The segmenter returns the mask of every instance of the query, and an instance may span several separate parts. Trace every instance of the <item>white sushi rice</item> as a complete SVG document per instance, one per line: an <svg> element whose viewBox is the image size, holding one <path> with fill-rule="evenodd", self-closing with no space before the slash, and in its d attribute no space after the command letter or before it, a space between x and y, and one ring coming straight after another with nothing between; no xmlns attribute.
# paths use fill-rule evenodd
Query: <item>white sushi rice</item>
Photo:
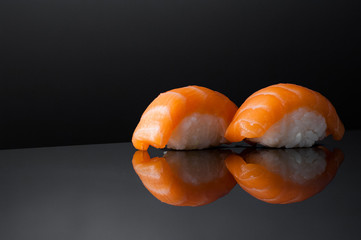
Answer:
<svg viewBox="0 0 361 240"><path fill-rule="evenodd" d="M221 144L226 142L224 136L226 129L226 125L223 119L213 115L208 114L204 114L194 113L189 116L184 118L178 125L174 130L168 142L167 147L173 149L181 150L188 149L202 149Z"/></svg>
<svg viewBox="0 0 361 240"><path fill-rule="evenodd" d="M326 131L327 125L325 120L323 116L315 111L311 111L306 108L301 108L290 113L285 115L282 119L270 127L262 137L248 139L254 142L256 142L269 147L284 147L288 148L299 147L309 147L313 145L316 141L323 139L326 135Z"/></svg>

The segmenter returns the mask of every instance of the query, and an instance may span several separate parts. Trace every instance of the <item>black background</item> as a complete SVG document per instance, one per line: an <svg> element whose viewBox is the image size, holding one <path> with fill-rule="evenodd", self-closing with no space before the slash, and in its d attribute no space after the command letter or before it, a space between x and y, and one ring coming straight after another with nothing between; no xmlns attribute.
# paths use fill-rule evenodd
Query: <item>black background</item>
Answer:
<svg viewBox="0 0 361 240"><path fill-rule="evenodd" d="M360 25L360 2L353 0L277 0L273 1L257 0L228 0L222 1L206 0L107 0L103 1L55 0L0 0L0 127L0 148L6 148L130 141L132 133L144 109L160 93L173 88L194 84L204 86L222 92L239 106L253 92L268 85L280 82L296 83L316 90L328 97L335 106L347 129L359 128L360 104L360 91L356 86L360 81Z"/></svg>

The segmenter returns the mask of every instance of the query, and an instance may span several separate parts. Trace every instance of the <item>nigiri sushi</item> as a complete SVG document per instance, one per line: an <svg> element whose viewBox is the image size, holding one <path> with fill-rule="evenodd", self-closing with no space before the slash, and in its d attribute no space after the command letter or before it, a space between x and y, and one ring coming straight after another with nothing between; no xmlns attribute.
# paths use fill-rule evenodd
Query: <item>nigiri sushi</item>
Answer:
<svg viewBox="0 0 361 240"><path fill-rule="evenodd" d="M284 204L298 202L308 199L321 191L328 185L335 175L344 158L342 151L338 149L331 151L324 147L319 146L311 148L283 149L269 149L255 148L244 151L239 155L233 154L228 156L226 160L226 165L228 169L233 175L240 186L247 192L253 196L265 202L276 204Z"/></svg>
<svg viewBox="0 0 361 240"><path fill-rule="evenodd" d="M321 140L331 134L335 140L340 140L343 136L345 130L343 125L333 106L327 98L317 92L301 86L293 84L277 84L262 89L254 93L244 102L235 115L225 134L226 139L232 142L238 142L244 140L254 143L259 143L265 146L272 147L284 147L288 148L297 147L310 147L317 141Z"/></svg>
<svg viewBox="0 0 361 240"><path fill-rule="evenodd" d="M201 206L212 202L227 194L236 185L236 181L230 173L225 165L225 159L230 153L230 151L224 150L204 150L202 151L167 151L163 157L158 157L150 158L148 151L138 151L134 154L132 162L135 171L138 175L144 185L154 197L163 202L171 205L180 206Z"/></svg>
<svg viewBox="0 0 361 240"><path fill-rule="evenodd" d="M202 149L222 144L227 142L223 136L236 111L237 107L234 103L221 93L203 87L195 86L189 86L171 90L161 94L150 104L143 114L133 134L132 141L135 148L139 150L147 150L150 145L157 148L164 148L166 145L168 148L180 150L189 149Z"/></svg>

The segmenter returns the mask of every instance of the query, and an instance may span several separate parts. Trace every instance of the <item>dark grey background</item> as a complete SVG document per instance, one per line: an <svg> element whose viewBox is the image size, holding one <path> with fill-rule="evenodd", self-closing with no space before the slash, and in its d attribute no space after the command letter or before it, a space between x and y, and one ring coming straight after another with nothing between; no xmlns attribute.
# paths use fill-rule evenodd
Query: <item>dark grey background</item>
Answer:
<svg viewBox="0 0 361 240"><path fill-rule="evenodd" d="M0 119L1 133L0 148L128 141L144 109L159 93L173 88L194 84L205 86L224 93L239 106L254 91L271 84L281 82L290 82L300 84L320 92L329 98L336 108L347 129L359 128L359 121L354 120L361 112L361 108L353 106L359 102L359 91L354 85L360 81L360 2L356 0L277 0L273 1L235 0L216 1L212 0L107 0L103 1L57 0L0 0Z"/></svg>

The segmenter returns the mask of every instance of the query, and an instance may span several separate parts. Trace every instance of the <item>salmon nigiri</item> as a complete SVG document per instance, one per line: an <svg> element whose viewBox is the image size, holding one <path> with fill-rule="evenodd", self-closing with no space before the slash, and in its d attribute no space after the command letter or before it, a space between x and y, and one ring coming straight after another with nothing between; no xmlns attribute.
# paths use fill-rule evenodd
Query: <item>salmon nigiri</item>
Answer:
<svg viewBox="0 0 361 240"><path fill-rule="evenodd" d="M331 151L323 147L314 147L312 148L282 149L270 149L254 148L250 150L243 151L240 155L233 154L228 156L226 160L226 165L235 178L239 185L247 192L258 199L268 203L281 204L292 203L302 201L313 196L323 190L335 176L339 166L342 162L344 158L342 151L338 149Z"/></svg>
<svg viewBox="0 0 361 240"><path fill-rule="evenodd" d="M232 142L238 142L245 139L254 143L259 143L265 146L274 147L284 147L288 148L297 147L310 147L317 141L322 139L331 134L335 140L340 140L343 136L345 129L335 109L328 99L319 93L304 87L293 84L277 84L262 89L254 93L244 102L235 115L225 134L226 139Z"/></svg>
<svg viewBox="0 0 361 240"><path fill-rule="evenodd" d="M237 110L237 106L223 94L203 87L195 86L190 86L181 88L174 89L159 95L148 107L143 114L133 134L132 140L134 147L140 150L147 150L150 145L157 148L163 148L167 145L168 148L181 150L184 149L201 149L219 145L227 142L224 136L226 130L234 115Z"/></svg>
<svg viewBox="0 0 361 240"><path fill-rule="evenodd" d="M210 203L227 194L237 183L226 167L224 161L231 151L223 150L204 150L202 151L169 151L162 157L158 157L150 158L148 151L138 151L134 154L132 162L134 169L144 185L149 191L154 196L161 201L168 204L178 206L200 206Z"/></svg>

